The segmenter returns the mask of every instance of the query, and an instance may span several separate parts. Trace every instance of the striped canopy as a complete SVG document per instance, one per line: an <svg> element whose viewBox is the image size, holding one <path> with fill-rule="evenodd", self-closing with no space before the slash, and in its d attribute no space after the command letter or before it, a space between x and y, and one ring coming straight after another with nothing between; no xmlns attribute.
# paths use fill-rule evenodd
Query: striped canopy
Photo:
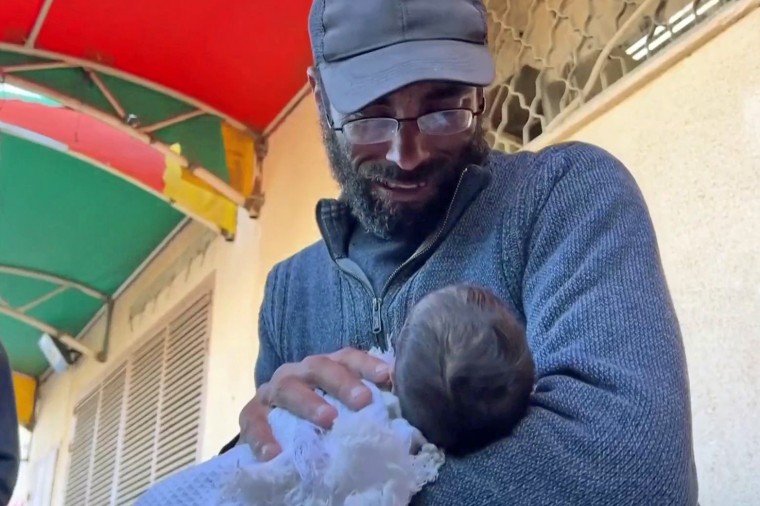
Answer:
<svg viewBox="0 0 760 506"><path fill-rule="evenodd" d="M99 360L106 359L105 349L82 347L76 338L99 311L108 312L116 291L185 218L196 220L230 240L234 240L238 218L257 217L264 200L261 190L266 128L303 88L310 57L306 22L310 1L232 0L227 2L164 0L4 0L0 13L0 338L20 379L36 379L50 367L38 344L43 333L52 336L57 344Z"/></svg>

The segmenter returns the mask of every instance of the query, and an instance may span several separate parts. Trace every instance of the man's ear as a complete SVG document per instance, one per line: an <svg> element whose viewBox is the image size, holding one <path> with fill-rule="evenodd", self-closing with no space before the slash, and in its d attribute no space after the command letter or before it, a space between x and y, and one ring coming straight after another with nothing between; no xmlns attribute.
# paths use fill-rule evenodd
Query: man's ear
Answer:
<svg viewBox="0 0 760 506"><path fill-rule="evenodd" d="M487 106L485 93L485 89L483 87L479 87L477 88L476 89L476 96L479 109L480 109L484 111L485 110Z"/></svg>
<svg viewBox="0 0 760 506"><path fill-rule="evenodd" d="M310 86L315 100L320 107L324 106L322 95L323 92L320 85L320 82L317 76L317 69L314 67L308 67L307 72L308 81Z"/></svg>

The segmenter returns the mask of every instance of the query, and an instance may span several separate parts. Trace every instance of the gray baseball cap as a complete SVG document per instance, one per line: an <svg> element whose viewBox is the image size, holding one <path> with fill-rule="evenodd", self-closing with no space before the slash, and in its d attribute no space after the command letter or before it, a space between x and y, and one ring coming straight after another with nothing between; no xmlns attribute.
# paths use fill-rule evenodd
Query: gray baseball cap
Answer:
<svg viewBox="0 0 760 506"><path fill-rule="evenodd" d="M314 0L309 17L309 30L315 66L319 70L328 100L341 113L355 112L380 97L412 83L428 80L456 82L476 86L488 86L495 77L493 58L487 44L486 11L481 0Z"/></svg>

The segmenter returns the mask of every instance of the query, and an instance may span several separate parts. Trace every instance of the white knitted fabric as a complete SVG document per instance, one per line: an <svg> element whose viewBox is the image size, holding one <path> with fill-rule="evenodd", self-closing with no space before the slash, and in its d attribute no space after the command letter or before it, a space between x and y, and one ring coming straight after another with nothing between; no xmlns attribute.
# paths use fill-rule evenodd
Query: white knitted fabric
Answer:
<svg viewBox="0 0 760 506"><path fill-rule="evenodd" d="M364 382L373 392L373 403L358 412L352 411L330 396L323 397L338 410L338 416L331 431L323 431L277 407L270 412L269 418L275 437L284 451L270 462L258 462L247 445L240 445L203 463L180 472L154 485L137 501L136 506L182 505L195 506L404 506L426 484L435 480L444 459L442 451L425 441L420 432L401 417L397 399L393 394L379 390L374 384Z"/></svg>

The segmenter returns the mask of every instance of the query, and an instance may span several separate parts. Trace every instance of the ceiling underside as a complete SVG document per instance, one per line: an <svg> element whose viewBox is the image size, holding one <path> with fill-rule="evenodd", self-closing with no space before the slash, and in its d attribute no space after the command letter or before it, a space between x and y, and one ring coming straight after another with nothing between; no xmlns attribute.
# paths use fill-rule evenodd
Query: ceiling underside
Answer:
<svg viewBox="0 0 760 506"><path fill-rule="evenodd" d="M37 343L44 330L61 339L75 338L185 216L198 221L233 240L240 208L255 218L262 204L260 163L266 149L262 132L305 84L305 71L310 59L306 22L310 0L288 2L233 0L225 3L133 0L4 0L0 15L0 337L15 371L38 377L49 367Z"/></svg>

